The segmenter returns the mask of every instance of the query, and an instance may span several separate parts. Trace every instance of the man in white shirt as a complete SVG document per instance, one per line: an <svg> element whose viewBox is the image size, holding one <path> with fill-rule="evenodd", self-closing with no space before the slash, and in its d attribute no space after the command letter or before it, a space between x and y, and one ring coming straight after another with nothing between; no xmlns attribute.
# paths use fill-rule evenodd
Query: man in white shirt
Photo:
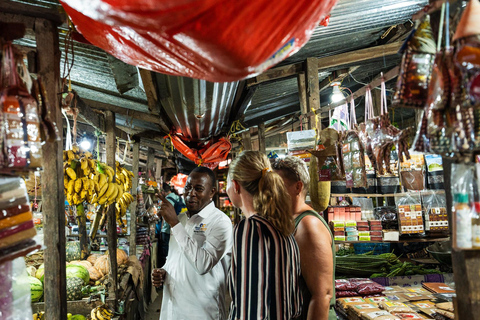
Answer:
<svg viewBox="0 0 480 320"><path fill-rule="evenodd" d="M186 183L184 197L187 208L187 214L177 216L173 207L163 196L159 198L163 201L159 213L171 227L170 248L166 263L162 269L154 269L152 273L152 279L154 286L158 287L164 283L163 297L160 320L222 320L228 318L228 308L226 300L227 290L226 282L231 259L231 249L233 241L232 226L230 219L221 211L216 208L212 200L216 190L216 180L213 171L204 167L198 167L191 172Z"/></svg>

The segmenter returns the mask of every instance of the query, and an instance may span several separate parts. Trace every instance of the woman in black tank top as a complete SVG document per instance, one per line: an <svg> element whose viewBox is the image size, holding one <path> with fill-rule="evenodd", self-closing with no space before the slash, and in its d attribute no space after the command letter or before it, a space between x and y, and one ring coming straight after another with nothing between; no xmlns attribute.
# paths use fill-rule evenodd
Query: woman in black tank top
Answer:
<svg viewBox="0 0 480 320"><path fill-rule="evenodd" d="M299 158L289 156L282 160L277 160L273 166L274 170L284 179L285 185L292 201L292 210L295 221L295 236L300 252L300 261L302 274L299 285L304 299L301 319L317 320L333 320L337 318L333 308L335 304L334 277L335 248L332 234L324 219L309 206L305 202L310 180L306 164Z"/></svg>

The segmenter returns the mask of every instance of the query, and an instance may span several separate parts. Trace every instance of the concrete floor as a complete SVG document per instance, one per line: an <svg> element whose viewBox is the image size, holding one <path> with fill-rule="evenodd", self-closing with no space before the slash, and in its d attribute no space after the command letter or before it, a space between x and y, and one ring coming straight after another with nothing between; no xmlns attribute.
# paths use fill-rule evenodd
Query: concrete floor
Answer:
<svg viewBox="0 0 480 320"><path fill-rule="evenodd" d="M162 302L163 292L159 292L159 294L157 298L155 300L148 308L146 315L145 320L159 320L161 303Z"/></svg>

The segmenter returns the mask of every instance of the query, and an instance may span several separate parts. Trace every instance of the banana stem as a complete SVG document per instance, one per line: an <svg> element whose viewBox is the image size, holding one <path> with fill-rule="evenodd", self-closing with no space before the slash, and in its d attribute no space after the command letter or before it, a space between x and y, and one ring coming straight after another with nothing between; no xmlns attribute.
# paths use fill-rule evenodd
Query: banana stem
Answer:
<svg viewBox="0 0 480 320"><path fill-rule="evenodd" d="M104 206L102 205L96 212L92 227L90 231L90 238L92 242L94 240L99 227L101 218L104 211Z"/></svg>

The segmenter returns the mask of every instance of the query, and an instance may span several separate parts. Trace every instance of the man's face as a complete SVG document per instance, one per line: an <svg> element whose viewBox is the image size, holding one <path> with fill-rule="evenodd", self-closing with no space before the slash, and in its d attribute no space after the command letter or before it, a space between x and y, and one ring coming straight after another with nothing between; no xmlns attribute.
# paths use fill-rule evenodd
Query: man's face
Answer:
<svg viewBox="0 0 480 320"><path fill-rule="evenodd" d="M208 174L204 173L196 172L192 172L189 176L186 183L184 197L187 209L190 215L194 215L201 211L204 207L208 205L212 199L215 193L215 189L212 185Z"/></svg>

